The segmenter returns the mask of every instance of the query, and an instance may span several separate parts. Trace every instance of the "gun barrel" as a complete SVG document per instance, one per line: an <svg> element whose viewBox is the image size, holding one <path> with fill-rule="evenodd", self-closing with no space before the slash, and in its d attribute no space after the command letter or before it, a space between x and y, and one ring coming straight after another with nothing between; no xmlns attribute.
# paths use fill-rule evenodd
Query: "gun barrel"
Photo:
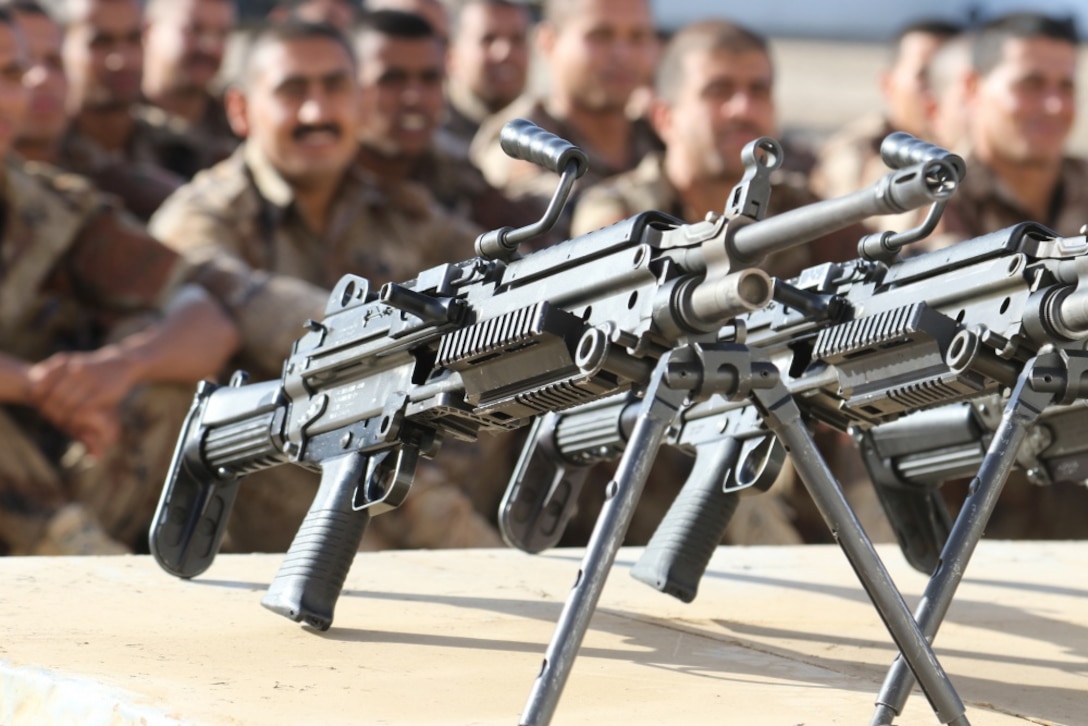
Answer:
<svg viewBox="0 0 1088 726"><path fill-rule="evenodd" d="M957 186L959 178L954 164L945 159L934 158L890 173L870 186L849 195L812 204L739 228L732 238L732 256L740 262L754 264L773 253L806 243L874 216L901 213L949 198Z"/></svg>
<svg viewBox="0 0 1088 726"><path fill-rule="evenodd" d="M767 305L772 299L773 283L770 277L759 268L750 268L730 274L721 279L703 280L678 290L678 311L683 322L690 328L707 332L720 329L722 325L738 315L756 310Z"/></svg>

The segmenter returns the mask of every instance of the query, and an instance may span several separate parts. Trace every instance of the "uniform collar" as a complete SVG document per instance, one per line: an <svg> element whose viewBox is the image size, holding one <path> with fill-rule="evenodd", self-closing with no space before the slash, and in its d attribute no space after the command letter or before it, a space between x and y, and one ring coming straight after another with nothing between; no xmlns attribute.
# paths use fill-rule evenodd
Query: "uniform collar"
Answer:
<svg viewBox="0 0 1088 726"><path fill-rule="evenodd" d="M252 141L248 140L243 143L241 152L246 166L261 197L268 201L280 210L286 210L293 202L295 198L294 190L290 184L278 171L271 162Z"/></svg>

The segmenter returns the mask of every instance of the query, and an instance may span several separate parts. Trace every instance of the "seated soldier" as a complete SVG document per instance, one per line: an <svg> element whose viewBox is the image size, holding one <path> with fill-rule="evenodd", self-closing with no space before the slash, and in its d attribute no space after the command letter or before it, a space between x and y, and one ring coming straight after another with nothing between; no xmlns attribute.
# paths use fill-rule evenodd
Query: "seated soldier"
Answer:
<svg viewBox="0 0 1088 726"><path fill-rule="evenodd" d="M378 180L356 164L358 89L354 56L349 42L332 26L287 21L262 30L250 48L238 87L227 90L226 103L231 126L246 140L230 158L200 174L165 203L150 223L154 233L194 261L252 280L252 293L240 303L237 319L247 345L237 361L258 379L277 378L305 319L322 317L329 291L346 272L366 276L372 284L411 279L421 270L451 259L450 251L470 249L475 232L431 204L429 195L408 182ZM447 485L435 467L423 466L405 506L375 519L369 527L365 546L496 546L501 540L456 487ZM282 551L289 546L316 492L317 479L313 472L288 465L256 473L242 487L227 531L236 550ZM248 345L249 340L264 340L267 350L258 351Z"/></svg>
<svg viewBox="0 0 1088 726"><path fill-rule="evenodd" d="M966 177L950 201L940 226L946 234L928 238L921 243L932 248L998 231L1023 221L1035 221L1067 237L1081 237L1088 218L1088 160L1070 154L1068 148L1077 113L1078 33L1072 21L1031 13L1019 13L997 18L976 30L972 37L971 67L966 83L967 134L970 145ZM1088 504L1088 490L1082 484L1064 480L1042 487L1027 484L1022 473L1014 472L987 526L987 535L1008 538L1039 539L1064 539L1088 537L1088 522L1083 515ZM962 502L969 484L961 481L957 487L945 486L946 497L954 503Z"/></svg>
<svg viewBox="0 0 1088 726"><path fill-rule="evenodd" d="M745 172L740 152L750 140L776 133L776 112L773 94L774 70L765 38L731 22L714 20L696 23L680 30L669 42L657 72L656 95L650 118L666 147L664 153L647 156L635 170L609 179L586 191L575 208L571 232L579 235L650 209L664 211L690 223L704 219L708 212L723 212L732 191ZM788 471L769 494L743 498L726 534L727 542L750 544L783 544L827 540L827 530ZM854 259L862 228L858 226L770 256L760 265L772 275L788 278L817 263ZM821 444L848 487L848 494L871 535L884 539L890 534L871 485L856 486L854 448L831 431L821 433ZM666 455L672 460L660 462L646 488L627 541L632 544L644 542L662 516L679 486L677 473L687 469L686 457ZM769 216L818 201L798 173L777 171L772 178ZM584 536L587 523L580 518L571 529L571 537Z"/></svg>
<svg viewBox="0 0 1088 726"><path fill-rule="evenodd" d="M378 10L369 14L355 32L355 45L358 56L361 93L359 164L372 173L385 180L411 180L425 187L447 212L470 221L482 231L506 226L517 227L534 222L544 210L531 202L513 202L489 184L465 156L455 149L443 147L437 134L444 109L444 46L434 30L422 16L391 10ZM455 258L462 259L472 254L471 247L450 251Z"/></svg>
<svg viewBox="0 0 1088 726"><path fill-rule="evenodd" d="M228 38L235 24L234 0L149 0L145 5L144 70L141 88L146 105L145 118L154 125L175 127L182 130L202 156L197 165L202 169L225 158L236 148L238 141L227 121L221 98L213 92L212 83L220 71Z"/></svg>
<svg viewBox="0 0 1088 726"><path fill-rule="evenodd" d="M237 334L229 320L200 289L181 284L195 274L179 257L131 224L83 180L39 164L23 162L10 152L13 133L27 107L22 76L28 65L24 43L11 14L0 9L0 111L8 121L0 138L3 167L0 295L0 424L9 453L0 459L0 546L9 553L50 554L107 553L146 546L146 534L182 419L196 381L217 371L238 346ZM149 324L127 334L113 323L138 314L153 318ZM183 383L159 396L149 384Z"/></svg>
<svg viewBox="0 0 1088 726"><path fill-rule="evenodd" d="M1088 220L1088 162L1069 153L1068 146L1077 116L1076 93L1078 53L1078 34L1072 22L1027 12L999 18L978 29L971 39L971 68L966 79L967 137L971 150L967 158L967 175L950 201L941 228L953 239L978 236L1029 220L1044 224L1062 235L1075 236Z"/></svg>
<svg viewBox="0 0 1088 726"><path fill-rule="evenodd" d="M528 80L529 60L528 42L532 21L529 9L526 5L508 0L468 0L457 4L453 16L453 29L447 64L447 113L442 129L448 138L467 154L472 141L483 122L506 107L524 92Z"/></svg>
<svg viewBox="0 0 1088 726"><path fill-rule="evenodd" d="M559 177L529 162L511 160L501 148L499 140L502 124L514 118L524 118L582 148L589 157L589 168L576 187L576 194L601 180L634 168L647 154L660 149L660 142L650 127L641 120L630 121L627 107L635 90L648 78L658 50L649 1L643 0L549 0L544 3L544 16L535 34L537 48L546 67L550 83L545 97L523 96L484 124L473 142L469 155L490 183L516 199L525 196L545 203L551 198ZM565 214L558 235L566 235L571 220Z"/></svg>
<svg viewBox="0 0 1088 726"><path fill-rule="evenodd" d="M62 0L59 17L64 28L62 56L69 84L68 105L69 124L55 164L92 179L99 187L120 197L128 210L145 221L164 198L204 165L202 153L186 136L184 125L176 123L150 123L140 102L143 61L142 37L143 29L142 12L139 0Z"/></svg>

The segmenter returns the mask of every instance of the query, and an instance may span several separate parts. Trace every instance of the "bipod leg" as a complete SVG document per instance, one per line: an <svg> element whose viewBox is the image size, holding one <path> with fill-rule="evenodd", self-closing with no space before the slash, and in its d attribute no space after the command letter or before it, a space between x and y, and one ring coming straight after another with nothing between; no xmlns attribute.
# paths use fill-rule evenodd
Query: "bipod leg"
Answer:
<svg viewBox="0 0 1088 726"><path fill-rule="evenodd" d="M1016 460L1018 450L1029 429L1046 407L1055 401L1054 390L1036 391L1031 386L1041 372L1040 358L1035 358L1026 366L1004 409L1001 420L976 476L971 482L968 495L943 548L937 566L928 583L915 613L915 618L927 639L933 640L945 616L968 563L982 535ZM914 682L911 673L899 655L888 672L876 701L876 708L871 722L872 726L889 726L902 711ZM1048 370L1043 374L1051 379L1062 378L1064 387L1069 372Z"/></svg>
<svg viewBox="0 0 1088 726"><path fill-rule="evenodd" d="M752 399L760 408L766 423L784 444L798 473L881 617L904 658L917 678L941 722L961 726L968 724L963 704L898 590L846 500L838 483L821 455L801 417L800 410L784 385L780 383L769 389L753 389Z"/></svg>
<svg viewBox="0 0 1088 726"><path fill-rule="evenodd" d="M659 362L639 409L638 418L612 480L607 486L606 499L596 523L574 584L567 599L521 718L520 724L536 726L549 723L553 715L611 568L628 529L634 511L659 448L686 397L686 391L670 389L664 385L664 375L670 356L666 355Z"/></svg>

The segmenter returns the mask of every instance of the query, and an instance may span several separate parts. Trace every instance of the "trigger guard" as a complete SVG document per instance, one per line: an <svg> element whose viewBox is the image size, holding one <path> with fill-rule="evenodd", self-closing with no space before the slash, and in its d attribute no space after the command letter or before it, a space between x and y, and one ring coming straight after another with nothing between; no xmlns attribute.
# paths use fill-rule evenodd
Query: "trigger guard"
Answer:
<svg viewBox="0 0 1088 726"><path fill-rule="evenodd" d="M732 476L727 478L723 490L727 492L742 490L754 490L766 493L777 479L786 459L786 452L778 438L770 433L764 436L750 438L742 443L737 465Z"/></svg>
<svg viewBox="0 0 1088 726"><path fill-rule="evenodd" d="M418 450L412 446L403 445L398 447L385 450L370 456L365 477L356 487L353 497L352 507L354 511L368 510L371 517L399 507L404 501L411 487L418 458Z"/></svg>

